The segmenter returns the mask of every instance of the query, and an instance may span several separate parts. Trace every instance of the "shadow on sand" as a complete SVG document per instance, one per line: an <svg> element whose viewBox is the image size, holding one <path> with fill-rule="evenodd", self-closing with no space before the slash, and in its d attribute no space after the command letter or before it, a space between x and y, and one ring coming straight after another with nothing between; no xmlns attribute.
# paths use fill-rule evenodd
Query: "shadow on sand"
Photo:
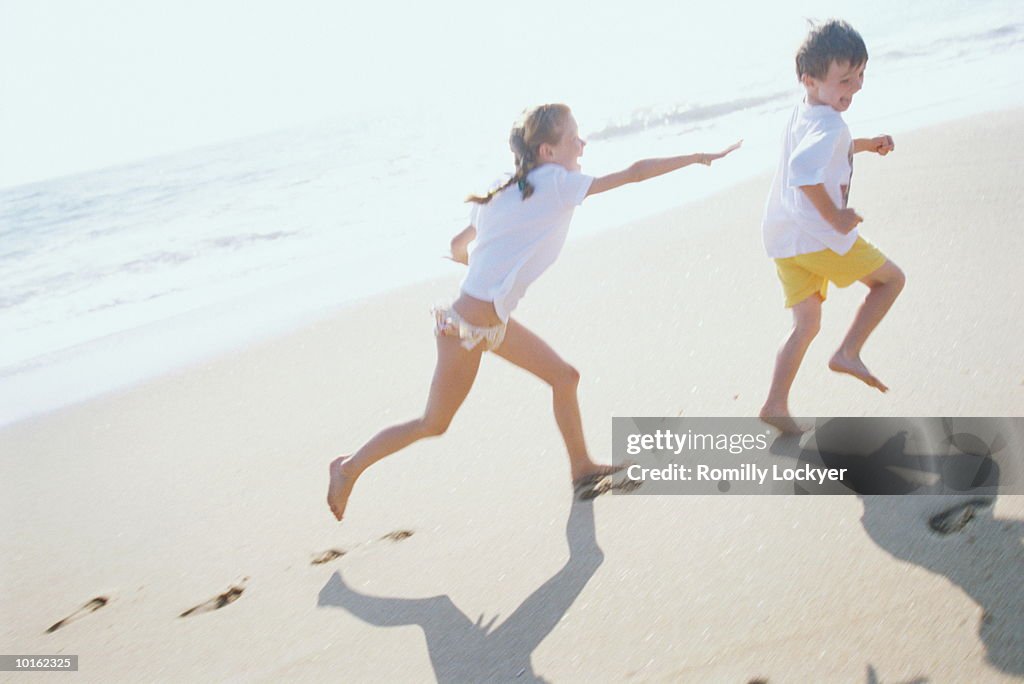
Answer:
<svg viewBox="0 0 1024 684"><path fill-rule="evenodd" d="M986 648L986 661L1003 673L1024 676L1024 520L996 518L993 511L1001 476L1019 481L1021 435L1006 433L1007 422L1000 419L974 419L971 433L952 430L950 419L894 419L886 435L884 419L878 421L881 431L867 438L854 432L865 425L857 419L832 419L817 426L812 442L789 438L778 439L771 452L803 462L818 462L837 468L855 465L857 476L849 483L865 506L861 522L870 538L890 555L944 577L964 591L983 611L977 631ZM943 495L884 496L913 491L944 491ZM947 621L953 630L964 616L950 613ZM796 493L813 493L798 486Z"/></svg>
<svg viewBox="0 0 1024 684"><path fill-rule="evenodd" d="M603 553L596 543L593 502L573 502L566 528L570 556L563 568L535 591L500 625L493 627L496 617L484 625L482 616L474 623L445 595L419 599L377 597L361 594L345 584L340 572L334 573L319 594L318 605L338 607L375 626L419 625L424 631L435 676L439 682L510 680L529 682L544 682L532 669L531 653L551 632L565 614L604 560Z"/></svg>

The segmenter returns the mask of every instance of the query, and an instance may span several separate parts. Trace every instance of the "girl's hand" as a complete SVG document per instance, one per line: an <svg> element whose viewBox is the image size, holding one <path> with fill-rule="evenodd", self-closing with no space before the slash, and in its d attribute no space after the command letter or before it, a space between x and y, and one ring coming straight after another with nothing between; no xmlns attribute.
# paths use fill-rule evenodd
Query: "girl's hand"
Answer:
<svg viewBox="0 0 1024 684"><path fill-rule="evenodd" d="M713 161L723 158L742 146L743 141L742 139L720 152L716 153L708 153L702 154L701 163L710 166Z"/></svg>
<svg viewBox="0 0 1024 684"><path fill-rule="evenodd" d="M468 265L468 246L476 237L476 230L473 225L469 225L450 241L450 255L444 255L443 258L466 265Z"/></svg>
<svg viewBox="0 0 1024 684"><path fill-rule="evenodd" d="M451 255L445 255L442 257L451 261L465 265L468 265L468 250L466 244L457 244L453 241L451 248Z"/></svg>

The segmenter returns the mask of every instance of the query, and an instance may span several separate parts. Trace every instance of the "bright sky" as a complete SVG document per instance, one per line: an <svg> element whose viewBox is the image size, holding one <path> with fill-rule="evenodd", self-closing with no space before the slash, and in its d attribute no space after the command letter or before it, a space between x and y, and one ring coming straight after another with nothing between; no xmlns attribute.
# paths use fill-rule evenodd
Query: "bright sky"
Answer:
<svg viewBox="0 0 1024 684"><path fill-rule="evenodd" d="M0 188L359 112L364 113L398 107L406 111L444 111L450 97L453 117L477 116L484 107L500 112L502 129L525 105L547 100L571 102L578 111L605 102L677 101L695 84L714 87L717 73L744 73L739 59L762 59L788 76L790 55L804 30L803 16L845 16L877 40L885 24L889 0L724 0L696 3L673 0L523 0L489 3L484 0L339 0L0 0ZM921 12L935 12L934 3L958 5L963 0L932 0L915 4ZM719 79L724 92L733 93L742 85ZM783 57L755 52L769 47Z"/></svg>
<svg viewBox="0 0 1024 684"><path fill-rule="evenodd" d="M343 113L393 105L407 108L438 99L438 91L459 93L513 73L521 77L487 94L487 106L503 106L507 119L526 104L545 99L531 76L543 71L553 99L578 101L569 90L579 70L592 66L608 71L608 80L633 79L638 64L664 47L648 49L646 37L662 26L660 38L684 46L700 38L698 27L689 26L681 2L617 3L600 6L580 0L554 3L538 0L488 5L477 0L438 3L226 0L143 2L134 0L0 0L0 188L324 119ZM562 48L555 60L545 45Z"/></svg>
<svg viewBox="0 0 1024 684"><path fill-rule="evenodd" d="M395 25L370 16L351 16L351 2L137 2L113 0L58 2L30 0L0 3L0 89L4 94L0 118L4 162L0 170L0 186L274 129L358 107L361 98L383 96L415 85L415 63L400 69L382 34L397 40L415 24ZM367 88L368 83L387 71L394 78L392 88Z"/></svg>

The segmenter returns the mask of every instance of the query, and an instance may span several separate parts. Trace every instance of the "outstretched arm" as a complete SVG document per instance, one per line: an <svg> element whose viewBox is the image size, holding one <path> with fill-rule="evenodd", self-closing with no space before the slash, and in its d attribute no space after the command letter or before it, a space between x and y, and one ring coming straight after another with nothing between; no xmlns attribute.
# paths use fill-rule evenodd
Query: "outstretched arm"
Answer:
<svg viewBox="0 0 1024 684"><path fill-rule="evenodd" d="M476 229L474 225L470 225L452 239L450 245L450 255L444 257L450 260L460 263L468 265L468 246L476 237Z"/></svg>
<svg viewBox="0 0 1024 684"><path fill-rule="evenodd" d="M626 184L640 182L698 163L710 166L711 162L726 156L741 146L742 140L717 153L702 153L664 158L645 159L636 162L626 169L615 173L596 178L592 183L586 196L588 196L608 191Z"/></svg>

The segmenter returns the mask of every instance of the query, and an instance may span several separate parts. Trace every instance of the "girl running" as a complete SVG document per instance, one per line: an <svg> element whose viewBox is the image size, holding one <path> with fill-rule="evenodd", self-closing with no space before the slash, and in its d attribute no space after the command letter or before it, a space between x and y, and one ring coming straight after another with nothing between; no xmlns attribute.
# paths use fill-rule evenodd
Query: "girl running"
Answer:
<svg viewBox="0 0 1024 684"><path fill-rule="evenodd" d="M703 153L638 161L623 171L596 178L582 173L579 161L586 144L578 135L578 126L568 107L562 104L547 104L527 110L512 128L509 143L515 158L515 174L484 196L470 196L467 201L474 203L470 225L451 241L451 259L469 265L457 299L448 307L434 309L437 362L423 416L382 430L353 454L340 456L331 462L327 501L336 519L341 520L355 481L372 464L421 439L443 434L473 385L483 353L488 350L535 375L552 387L554 416L568 452L573 485L579 498L590 498L607 490L614 467L593 462L585 443L577 397L578 371L561 358L546 342L510 316L528 287L555 261L565 241L574 210L585 198L631 183L643 181L697 163L708 165L739 148L741 141L716 154ZM477 244L470 258L467 246L476 238Z"/></svg>

